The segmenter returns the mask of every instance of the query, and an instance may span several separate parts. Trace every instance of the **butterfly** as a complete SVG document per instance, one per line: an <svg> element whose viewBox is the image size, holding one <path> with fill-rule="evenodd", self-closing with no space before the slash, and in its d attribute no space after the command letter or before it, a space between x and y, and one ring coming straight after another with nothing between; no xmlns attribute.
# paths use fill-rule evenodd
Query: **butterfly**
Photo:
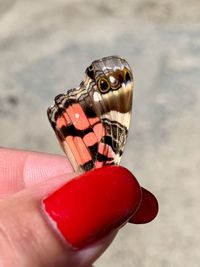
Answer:
<svg viewBox="0 0 200 267"><path fill-rule="evenodd" d="M132 106L133 75L130 67L126 60L118 56L109 56L92 62L85 72L85 79L80 83L79 87L69 90L64 94L60 94L54 98L55 104L49 107L47 112L50 123L54 130L60 144L62 148L70 160L75 172L81 173L107 165L119 164L125 145L127 139L130 122Z"/></svg>

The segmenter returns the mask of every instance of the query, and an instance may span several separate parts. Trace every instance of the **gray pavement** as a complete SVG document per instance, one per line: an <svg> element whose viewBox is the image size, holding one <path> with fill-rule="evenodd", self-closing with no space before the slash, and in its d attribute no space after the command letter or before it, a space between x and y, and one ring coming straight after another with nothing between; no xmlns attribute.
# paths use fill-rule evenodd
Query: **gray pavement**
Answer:
<svg viewBox="0 0 200 267"><path fill-rule="evenodd" d="M92 60L108 55L118 54L126 58L134 70L135 84L133 118L128 143L121 163L131 169L142 185L155 193L160 203L160 213L156 220L150 224L142 226L128 225L121 230L114 243L98 261L95 266L123 267L182 267L187 266L198 267L200 260L200 198L199 194L200 186L199 170L200 166L200 126L199 122L200 102L200 1L176 1L162 0L108 1L26 0L0 0L0 145L4 146L55 153L62 153L46 117L46 109L52 103L54 96L78 85L84 76L84 70Z"/></svg>

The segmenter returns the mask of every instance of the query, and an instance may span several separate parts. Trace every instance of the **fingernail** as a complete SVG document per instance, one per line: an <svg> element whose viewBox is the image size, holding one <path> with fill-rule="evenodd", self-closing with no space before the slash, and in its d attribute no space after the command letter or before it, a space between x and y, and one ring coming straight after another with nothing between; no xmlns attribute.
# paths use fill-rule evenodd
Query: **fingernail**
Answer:
<svg viewBox="0 0 200 267"><path fill-rule="evenodd" d="M148 223L154 219L157 216L159 207L158 204L158 202L156 198L152 193L147 190L143 188L141 188L142 190L142 194L141 203L138 209L134 215L130 218L129 222L135 224L143 224Z"/></svg>
<svg viewBox="0 0 200 267"><path fill-rule="evenodd" d="M125 168L117 166L106 166L86 173L72 180L51 195L46 198L42 201L42 206L48 220L52 226L68 244L75 248L80 248L102 237L126 223L135 212L140 204L141 196L141 189L135 177Z"/></svg>

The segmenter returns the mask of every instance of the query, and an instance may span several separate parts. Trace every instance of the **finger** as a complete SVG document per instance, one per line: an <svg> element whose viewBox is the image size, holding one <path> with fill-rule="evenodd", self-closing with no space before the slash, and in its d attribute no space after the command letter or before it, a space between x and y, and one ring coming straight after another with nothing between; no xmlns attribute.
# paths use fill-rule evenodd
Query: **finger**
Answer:
<svg viewBox="0 0 200 267"><path fill-rule="evenodd" d="M141 191L138 183L132 174L124 168L108 166L100 169L89 172L66 183L62 187L52 194L51 192L59 187L59 182L63 183L62 177L55 178L42 184L27 188L11 197L0 201L0 258L1 260L0 265L9 267L12 266L38 267L43 266L71 266L90 266L95 259L103 252L113 239L118 229L124 225L137 208L140 202L141 195ZM41 198L44 198L43 205L41 205ZM12 250L12 254L7 252Z"/></svg>
<svg viewBox="0 0 200 267"><path fill-rule="evenodd" d="M5 197L9 195L17 192L27 187L37 184L54 177L73 172L72 168L67 158L62 156L40 153L33 152L8 149L0 149L0 197Z"/></svg>

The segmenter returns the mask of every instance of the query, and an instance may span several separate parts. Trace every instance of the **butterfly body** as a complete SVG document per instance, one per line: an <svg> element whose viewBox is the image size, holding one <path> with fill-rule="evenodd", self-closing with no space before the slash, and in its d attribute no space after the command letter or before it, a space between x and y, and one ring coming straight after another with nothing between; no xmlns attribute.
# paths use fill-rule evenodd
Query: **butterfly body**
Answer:
<svg viewBox="0 0 200 267"><path fill-rule="evenodd" d="M65 94L58 95L55 99L55 104L48 109L48 114L49 120L65 153L69 158L75 171L79 173L104 166L104 165L119 164L124 148L126 142L130 120L130 116L132 104L133 78L130 67L125 60L117 56L113 56L100 59L93 62L86 70L86 78L81 83L79 87L70 90Z"/></svg>

